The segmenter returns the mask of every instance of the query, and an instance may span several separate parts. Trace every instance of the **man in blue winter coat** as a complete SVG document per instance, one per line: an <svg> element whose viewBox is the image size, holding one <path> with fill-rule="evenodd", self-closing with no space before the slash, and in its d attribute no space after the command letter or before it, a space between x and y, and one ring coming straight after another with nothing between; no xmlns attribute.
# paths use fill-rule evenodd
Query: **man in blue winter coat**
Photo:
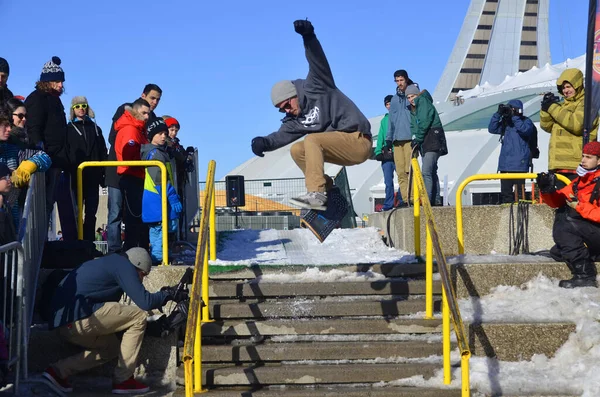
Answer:
<svg viewBox="0 0 600 397"><path fill-rule="evenodd" d="M114 372L112 393L117 394L134 394L147 392L150 388L133 378L136 363L145 332L149 310L160 308L168 301L173 300L177 302L184 298L183 294L177 292L177 287L166 287L155 293L148 292L141 282L151 269L151 258L146 250L139 247L129 249L125 254L113 254L85 262L71 272L59 283L51 302L51 317L49 321L49 329L55 329L61 338L86 350L54 363L44 371L43 376L51 387L65 393L74 390L68 380L70 375L93 368L118 357L117 365ZM125 292L137 306L120 304L119 300ZM120 332L124 332L121 339L116 336Z"/></svg>
<svg viewBox="0 0 600 397"><path fill-rule="evenodd" d="M523 115L523 103L519 100L511 100L506 104L500 104L497 112L493 115L488 127L490 133L500 135L501 149L498 166L498 171L502 173L519 173L528 172L531 160L531 154L529 142L534 133L535 127L530 119ZM515 195L512 187L516 185L517 197L524 188L525 180L503 179L501 182L501 203L510 203L515 201Z"/></svg>

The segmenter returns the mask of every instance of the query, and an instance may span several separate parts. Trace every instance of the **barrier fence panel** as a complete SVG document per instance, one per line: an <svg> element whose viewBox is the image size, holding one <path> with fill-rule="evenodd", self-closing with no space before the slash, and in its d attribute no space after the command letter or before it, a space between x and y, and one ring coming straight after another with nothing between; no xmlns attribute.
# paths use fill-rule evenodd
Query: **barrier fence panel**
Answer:
<svg viewBox="0 0 600 397"><path fill-rule="evenodd" d="M357 226L356 221L356 215L353 204L352 197L347 174L346 167L342 167L342 168L338 173L333 179L335 184L339 189L343 197L347 200L349 204L348 213L344 217L341 222L341 228L354 228Z"/></svg>
<svg viewBox="0 0 600 397"><path fill-rule="evenodd" d="M108 252L108 242L106 241L94 241L95 247L98 251L99 251L104 255L106 255Z"/></svg>

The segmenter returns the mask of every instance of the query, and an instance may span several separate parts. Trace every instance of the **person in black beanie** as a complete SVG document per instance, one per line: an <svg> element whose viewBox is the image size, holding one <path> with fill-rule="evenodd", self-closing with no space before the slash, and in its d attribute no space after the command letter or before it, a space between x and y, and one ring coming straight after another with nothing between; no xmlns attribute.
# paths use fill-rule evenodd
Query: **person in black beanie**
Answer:
<svg viewBox="0 0 600 397"><path fill-rule="evenodd" d="M8 100L14 97L13 93L8 89L7 84L10 72L10 68L8 63L5 58L0 57L0 108L4 108Z"/></svg>

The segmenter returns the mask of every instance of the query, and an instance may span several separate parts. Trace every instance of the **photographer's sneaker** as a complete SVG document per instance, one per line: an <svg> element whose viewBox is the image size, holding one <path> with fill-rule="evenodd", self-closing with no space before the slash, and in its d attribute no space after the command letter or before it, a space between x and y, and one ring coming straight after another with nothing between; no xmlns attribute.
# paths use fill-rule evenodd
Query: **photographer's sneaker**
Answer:
<svg viewBox="0 0 600 397"><path fill-rule="evenodd" d="M290 198L290 203L299 207L308 209L319 210L323 211L327 209L326 205L327 203L327 197L325 193L317 192L309 192L304 195L294 198Z"/></svg>
<svg viewBox="0 0 600 397"><path fill-rule="evenodd" d="M146 385L136 380L133 377L133 376L123 382L113 385L112 394L139 394L148 392L150 388Z"/></svg>
<svg viewBox="0 0 600 397"><path fill-rule="evenodd" d="M69 382L67 378L63 378L59 377L53 367L49 367L43 372L42 377L50 383L52 387L57 389L61 392L66 393L73 392L73 387Z"/></svg>

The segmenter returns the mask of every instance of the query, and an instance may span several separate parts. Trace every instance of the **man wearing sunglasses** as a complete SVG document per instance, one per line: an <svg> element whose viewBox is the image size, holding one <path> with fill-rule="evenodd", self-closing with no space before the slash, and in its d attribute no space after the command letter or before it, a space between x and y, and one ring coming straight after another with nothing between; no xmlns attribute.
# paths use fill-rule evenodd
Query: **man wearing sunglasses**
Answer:
<svg viewBox="0 0 600 397"><path fill-rule="evenodd" d="M286 114L278 131L264 137L257 137L252 140L252 151L258 156L264 156L264 152L279 149L305 136L305 139L294 144L291 148L291 155L304 174L307 191L305 195L291 199L290 202L303 208L325 210L327 203L327 192L333 185L331 178L324 174L324 162L347 166L363 163L370 157L372 147L370 123L354 103L337 88L325 54L315 34L313 25L307 20L298 20L294 22L294 30L303 37L309 69L307 79L288 80L280 81L273 86L271 93L272 104L281 112Z"/></svg>

